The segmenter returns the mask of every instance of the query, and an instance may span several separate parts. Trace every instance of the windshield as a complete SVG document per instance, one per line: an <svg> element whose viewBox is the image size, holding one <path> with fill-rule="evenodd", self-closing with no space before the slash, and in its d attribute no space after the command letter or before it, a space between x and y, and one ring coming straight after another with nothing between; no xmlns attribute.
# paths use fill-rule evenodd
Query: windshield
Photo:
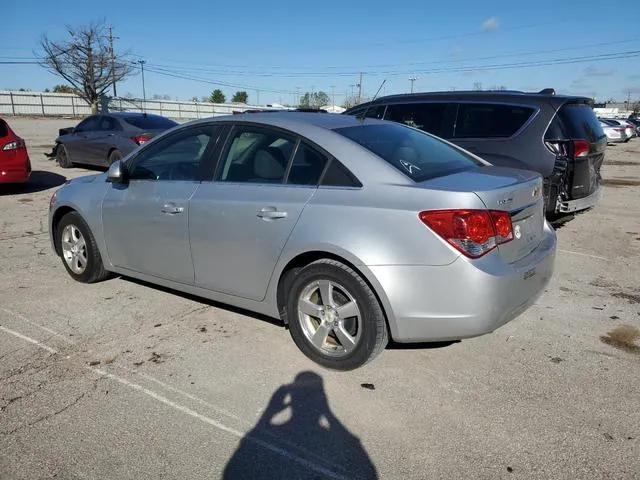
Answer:
<svg viewBox="0 0 640 480"><path fill-rule="evenodd" d="M334 131L354 141L389 163L416 182L447 175L485 165L472 157L438 139L418 130L394 123L386 124L365 124L335 129Z"/></svg>
<svg viewBox="0 0 640 480"><path fill-rule="evenodd" d="M137 116L135 117L124 117L124 121L129 124L144 130L167 129L171 128L179 124L174 121L167 118L156 116Z"/></svg>

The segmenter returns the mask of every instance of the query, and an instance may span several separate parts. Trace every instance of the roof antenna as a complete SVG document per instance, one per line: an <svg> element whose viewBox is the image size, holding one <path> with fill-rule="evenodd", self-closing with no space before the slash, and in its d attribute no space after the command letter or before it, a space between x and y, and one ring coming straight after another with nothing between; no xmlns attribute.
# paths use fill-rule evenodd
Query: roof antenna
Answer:
<svg viewBox="0 0 640 480"><path fill-rule="evenodd" d="M360 116L357 115L356 118L362 121L364 121L366 114L377 97L379 93L386 81L386 79L384 79L373 98L370 100L369 105L368 105Z"/></svg>

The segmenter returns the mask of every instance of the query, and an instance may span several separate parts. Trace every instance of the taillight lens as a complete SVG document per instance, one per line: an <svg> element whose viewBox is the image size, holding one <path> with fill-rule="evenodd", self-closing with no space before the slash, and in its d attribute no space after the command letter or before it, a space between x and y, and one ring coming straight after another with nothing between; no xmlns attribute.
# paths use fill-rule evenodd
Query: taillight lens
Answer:
<svg viewBox="0 0 640 480"><path fill-rule="evenodd" d="M4 151L8 151L26 148L26 145L23 139L17 139L12 141L5 144L2 149Z"/></svg>
<svg viewBox="0 0 640 480"><path fill-rule="evenodd" d="M424 211L419 213L420 220L460 252L471 258L477 258L487 253L500 244L513 240L513 228L510 213L505 211L483 210L435 210L433 211Z"/></svg>
<svg viewBox="0 0 640 480"><path fill-rule="evenodd" d="M153 137L150 135L139 135L132 137L132 139L136 144L140 145L150 140Z"/></svg>
<svg viewBox="0 0 640 480"><path fill-rule="evenodd" d="M574 150L574 158L586 157L588 154L590 149L590 145L588 141L584 140L573 140Z"/></svg>

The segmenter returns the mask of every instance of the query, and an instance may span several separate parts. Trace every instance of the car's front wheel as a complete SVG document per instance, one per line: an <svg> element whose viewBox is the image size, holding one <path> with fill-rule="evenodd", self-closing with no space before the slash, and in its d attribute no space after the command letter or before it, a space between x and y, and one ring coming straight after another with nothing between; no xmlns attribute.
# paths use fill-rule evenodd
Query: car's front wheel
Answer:
<svg viewBox="0 0 640 480"><path fill-rule="evenodd" d="M301 351L313 361L328 368L339 370L352 370L365 364L377 356L385 347L388 341L388 333L383 311L375 295L369 286L357 272L340 262L328 259L323 259L312 263L298 271L288 295L287 312L291 336Z"/></svg>
<svg viewBox="0 0 640 480"><path fill-rule="evenodd" d="M77 212L70 212L63 217L57 226L57 243L59 247L64 266L71 277L75 280L84 283L94 283L103 280L108 277L109 273L104 267L96 242L87 224Z"/></svg>
<svg viewBox="0 0 640 480"><path fill-rule="evenodd" d="M70 168L74 165L70 160L66 148L63 144L59 144L56 149L56 159L61 168Z"/></svg>

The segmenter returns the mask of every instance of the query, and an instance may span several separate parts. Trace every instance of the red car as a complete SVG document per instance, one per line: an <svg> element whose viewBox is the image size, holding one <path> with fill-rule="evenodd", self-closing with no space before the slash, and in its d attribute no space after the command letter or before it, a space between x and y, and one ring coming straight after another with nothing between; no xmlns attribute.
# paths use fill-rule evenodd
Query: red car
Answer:
<svg viewBox="0 0 640 480"><path fill-rule="evenodd" d="M25 142L23 139L16 135L6 122L0 117L0 183L24 183L29 179L31 172L31 165Z"/></svg>

